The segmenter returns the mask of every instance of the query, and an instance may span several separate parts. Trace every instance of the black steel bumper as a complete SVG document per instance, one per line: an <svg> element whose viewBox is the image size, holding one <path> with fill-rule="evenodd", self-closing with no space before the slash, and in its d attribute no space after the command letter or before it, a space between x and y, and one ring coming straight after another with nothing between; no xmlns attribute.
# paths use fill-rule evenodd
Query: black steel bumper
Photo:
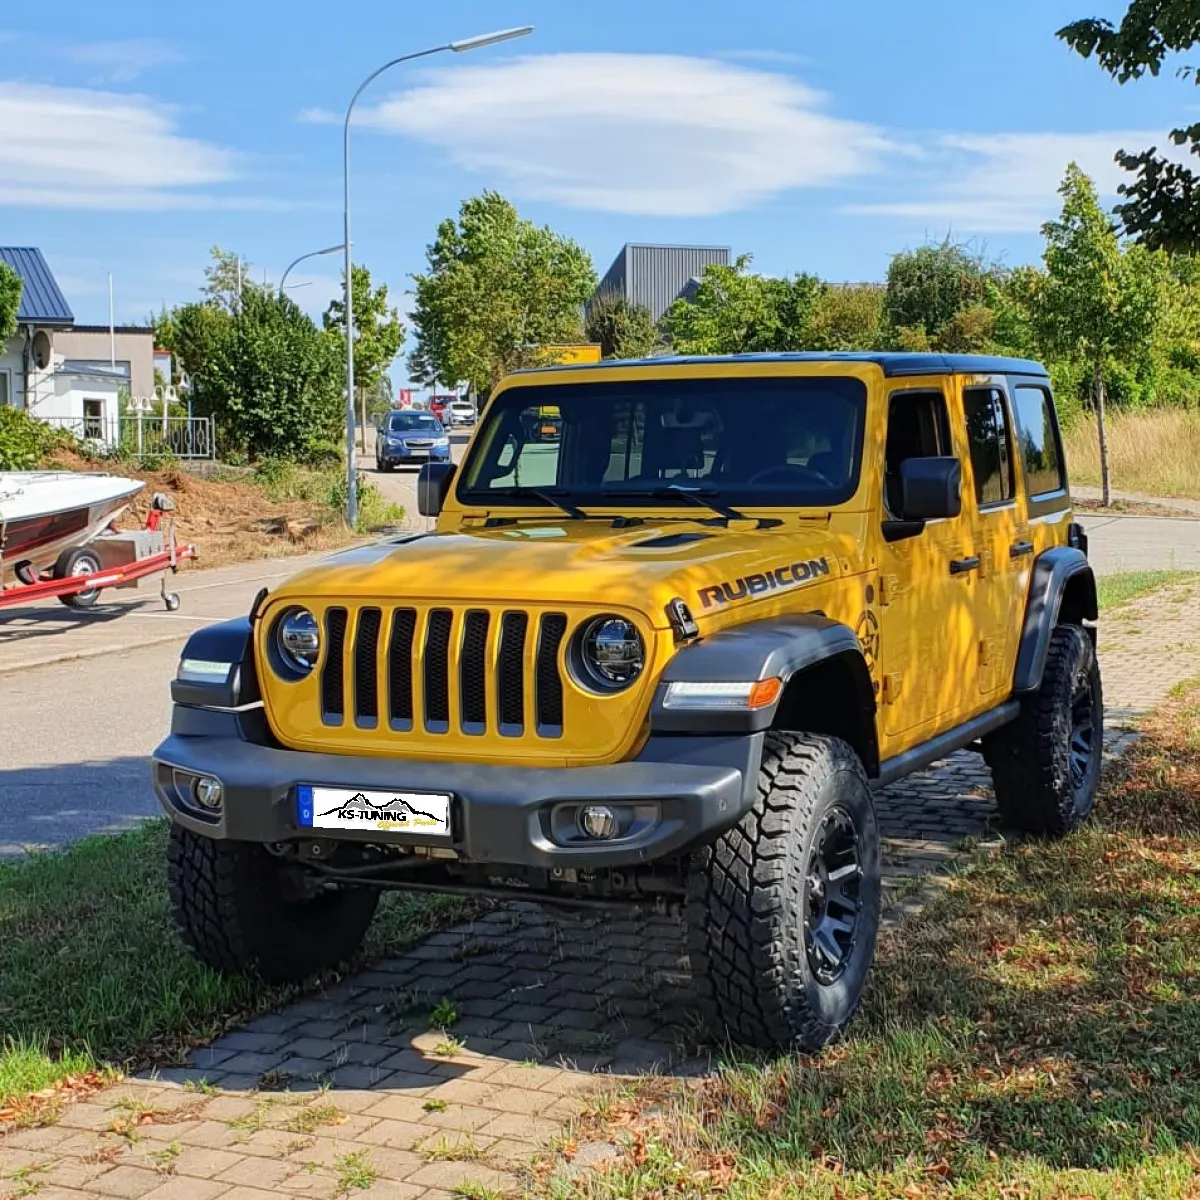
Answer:
<svg viewBox="0 0 1200 1200"><path fill-rule="evenodd" d="M651 737L636 760L598 767L542 769L474 765L455 761L425 762L298 752L245 740L244 727L235 715L176 706L172 733L153 753L155 793L172 819L201 836L266 844L316 838L451 849L467 861L545 868L597 869L637 865L668 857L713 838L736 822L753 803L764 735ZM452 794L450 837L424 837L392 832L311 829L299 825L296 789L298 784ZM608 842L583 839L571 817L579 805L598 802L640 813L627 836ZM203 810L191 796L188 778L207 775L221 780L224 796L218 812Z"/></svg>

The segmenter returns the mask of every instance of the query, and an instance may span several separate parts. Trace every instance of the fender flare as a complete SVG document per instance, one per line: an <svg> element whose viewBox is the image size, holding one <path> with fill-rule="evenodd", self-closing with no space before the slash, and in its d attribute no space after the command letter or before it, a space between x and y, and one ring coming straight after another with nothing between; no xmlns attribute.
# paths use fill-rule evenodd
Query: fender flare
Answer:
<svg viewBox="0 0 1200 1200"><path fill-rule="evenodd" d="M830 660L843 660L851 673L859 718L864 722L865 741L876 766L878 758L874 689L858 638L848 626L819 614L795 614L746 623L682 647L674 656L661 677L650 711L651 734L706 734L757 733L772 727L780 701L757 711L676 708L663 706L667 688L673 682L738 682L782 677L785 685L781 700L790 681L805 671Z"/></svg>
<svg viewBox="0 0 1200 1200"><path fill-rule="evenodd" d="M204 627L191 634L182 650L181 659L195 659L233 664L234 668L227 680L210 683L196 683L174 679L171 684L172 700L178 704L207 707L234 708L260 699L253 649L253 625L250 617L242 616Z"/></svg>
<svg viewBox="0 0 1200 1200"><path fill-rule="evenodd" d="M1059 621L1064 597L1070 583L1078 578L1084 595L1078 616L1084 620L1096 620L1098 615L1096 585L1093 570L1083 550L1068 546L1058 546L1045 551L1034 563L1015 669L1014 692L1027 695L1040 687L1053 631Z"/></svg>

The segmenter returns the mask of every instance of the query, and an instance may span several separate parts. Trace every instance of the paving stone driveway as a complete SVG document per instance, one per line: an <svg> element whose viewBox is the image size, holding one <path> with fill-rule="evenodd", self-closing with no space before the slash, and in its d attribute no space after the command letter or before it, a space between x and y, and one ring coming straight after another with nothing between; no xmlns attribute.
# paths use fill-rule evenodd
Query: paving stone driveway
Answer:
<svg viewBox="0 0 1200 1200"><path fill-rule="evenodd" d="M190 1068L124 1084L66 1109L58 1125L0 1136L0 1194L24 1195L37 1182L39 1200L95 1195L162 1200L264 1200L273 1195L433 1198L521 1189L521 1168L582 1105L584 1097L612 1075L699 1073L709 1067L688 1010L688 978L680 928L673 919L567 915L516 902L428 939L404 954L239 1030L197 1053ZM965 843L994 837L988 776L978 756L963 752L877 796L885 840L887 923L893 927L918 908L931 883L963 856ZM1128 746L1130 720L1161 701L1175 682L1200 673L1200 596L1183 584L1130 606L1102 624L1101 643L1110 755ZM459 1016L448 1035L428 1029L430 1011L441 999L451 1000Z"/></svg>

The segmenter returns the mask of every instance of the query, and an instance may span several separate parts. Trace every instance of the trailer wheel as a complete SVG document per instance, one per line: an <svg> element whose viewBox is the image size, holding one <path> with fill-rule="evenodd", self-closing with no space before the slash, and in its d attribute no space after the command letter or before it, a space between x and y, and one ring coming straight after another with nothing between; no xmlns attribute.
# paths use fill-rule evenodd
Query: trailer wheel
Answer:
<svg viewBox="0 0 1200 1200"><path fill-rule="evenodd" d="M63 551L56 562L52 573L56 579L84 576L100 572L102 564L96 552L86 547L77 547ZM100 595L100 589L96 588L58 597L62 604L75 609L89 609L95 605Z"/></svg>

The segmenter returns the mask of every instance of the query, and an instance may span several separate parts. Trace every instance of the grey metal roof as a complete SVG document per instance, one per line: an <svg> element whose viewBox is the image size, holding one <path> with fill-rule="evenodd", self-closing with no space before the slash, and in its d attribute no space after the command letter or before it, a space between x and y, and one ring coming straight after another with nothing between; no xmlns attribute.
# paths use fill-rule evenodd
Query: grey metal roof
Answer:
<svg viewBox="0 0 1200 1200"><path fill-rule="evenodd" d="M627 360L607 360L600 364L571 364L553 367L529 368L530 373L545 370L568 372L627 367L669 367L689 365L812 362L840 362L869 363L880 366L887 377L947 374L1000 374L1047 377L1046 368L1035 361L996 356L899 352L775 352L721 356L672 356Z"/></svg>
<svg viewBox="0 0 1200 1200"><path fill-rule="evenodd" d="M74 322L73 313L40 251L36 248L0 247L0 261L12 268L24 280L18 314L18 323L54 326L71 326Z"/></svg>
<svg viewBox="0 0 1200 1200"><path fill-rule="evenodd" d="M615 293L624 297L628 302L645 306L650 312L652 319L657 322L674 301L694 286L692 281L700 279L707 265L729 265L731 254L729 247L657 245L626 243L599 284L596 294Z"/></svg>

